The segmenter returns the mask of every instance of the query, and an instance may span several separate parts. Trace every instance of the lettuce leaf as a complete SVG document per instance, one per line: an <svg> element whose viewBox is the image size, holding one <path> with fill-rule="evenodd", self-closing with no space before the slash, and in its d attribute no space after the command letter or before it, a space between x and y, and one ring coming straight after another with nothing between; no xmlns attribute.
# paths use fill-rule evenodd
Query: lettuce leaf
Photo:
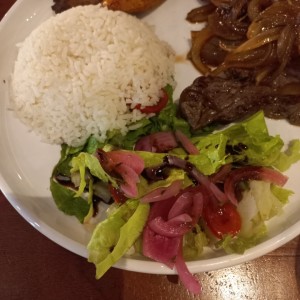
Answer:
<svg viewBox="0 0 300 300"><path fill-rule="evenodd" d="M64 144L63 144L61 148L61 152L60 159L57 164L54 168L50 180L50 189L53 198L58 209L68 215L74 216L82 223L84 222L85 218L89 213L91 209L90 203L83 197L79 197L75 189L61 184L54 178L58 175L67 176L71 176L71 162L73 158L83 151L85 151L87 146L85 145L78 147L70 147Z"/></svg>
<svg viewBox="0 0 300 300"><path fill-rule="evenodd" d="M75 197L76 193L77 192L58 183L51 177L50 184L50 190L52 194L54 200L58 209L68 215L75 216L82 224L86 216L89 212L90 208L90 205L87 200L81 197Z"/></svg>
<svg viewBox="0 0 300 300"><path fill-rule="evenodd" d="M172 169L169 175L166 180L161 180L151 183L150 183L145 179L141 175L140 180L138 184L138 198L140 198L152 191L158 188L170 186L173 182L177 180L181 180L185 182L184 187L190 185L191 185L191 181L187 178L186 179L186 175L184 171L179 169Z"/></svg>
<svg viewBox="0 0 300 300"><path fill-rule="evenodd" d="M234 161L244 162L249 165L268 166L273 166L279 157L284 144L279 135L273 136L269 135L263 112L261 111L248 118L246 121L233 125L222 132L228 137L229 141L228 143L234 151L237 149L236 154L233 150L232 156Z"/></svg>
<svg viewBox="0 0 300 300"><path fill-rule="evenodd" d="M82 152L77 156L72 158L71 165L72 167L70 171L72 173L74 173L78 171L80 172L80 184L78 192L77 191L76 196L78 196L82 195L87 184L86 179L86 170L88 169L90 173L90 174L99 179L103 182L107 183L108 182L112 183L115 186L117 186L116 181L109 175L105 172L101 165L99 161L95 156L88 153Z"/></svg>
<svg viewBox="0 0 300 300"><path fill-rule="evenodd" d="M285 152L281 152L278 158L274 164L274 166L278 169L282 171L284 171L288 170L291 166L293 164L300 160L300 140L292 140L289 144L287 149Z"/></svg>
<svg viewBox="0 0 300 300"><path fill-rule="evenodd" d="M267 228L265 224L263 223L259 223L255 228L255 233L253 230L253 235L252 235L248 237L241 236L235 237L228 235L216 244L216 247L224 249L226 253L230 254L235 253L239 254L243 254L246 250L255 246L266 236L267 232Z"/></svg>
<svg viewBox="0 0 300 300"><path fill-rule="evenodd" d="M287 204L288 202L289 197L294 194L294 192L290 190L286 189L276 185L271 185L271 190L272 192L283 205Z"/></svg>
<svg viewBox="0 0 300 300"><path fill-rule="evenodd" d="M260 218L264 221L268 220L274 216L279 214L282 210L283 204L272 192L271 188L271 184L268 182L260 181L256 181L254 180L249 182L250 190L249 192L253 194L252 195L255 201L258 212Z"/></svg>
<svg viewBox="0 0 300 300"><path fill-rule="evenodd" d="M204 151L197 155L178 154L173 152L172 155L176 156L184 160L188 161L196 166L203 174L208 175L215 173L222 165L226 163L226 156L223 151L219 151L219 147L212 147L212 152L209 154ZM157 153L138 151L134 153L138 155L143 159L145 163L145 167L150 167L162 165L164 157L168 154L164 153Z"/></svg>
<svg viewBox="0 0 300 300"><path fill-rule="evenodd" d="M173 149L171 153L194 164L203 174L208 175L215 173L221 166L227 163L267 166L275 167L281 170L286 168L300 159L300 140L293 141L285 152L282 152L283 142L279 136L274 137L269 135L265 121L263 112L259 112L242 122L233 125L224 130L212 134L199 136L191 138L192 142L196 145L200 152L200 155L188 155L181 148ZM85 145L76 148L68 147L64 144L62 147L60 160L54 169L52 179L58 174L68 176L73 172L80 172L81 178L81 184L76 196L81 196L86 189L87 184L86 180L87 170L94 176L105 182L110 182L116 187L115 179L105 173L97 159L92 154L101 146L105 151L109 151L121 144L128 138L128 147L130 148L141 135L148 134L153 131L162 130L169 130L176 129L174 124L180 124L183 126L180 130L184 131L185 123L180 121L176 116L176 109L170 96L170 101L163 111L153 118L141 120L141 127L131 131L125 136L116 141L119 135L111 132L111 136L108 137L112 144L104 143L99 143L94 137L90 137ZM169 179L151 185L142 179L138 187L141 196L155 188L170 185L172 180L183 179L188 184L187 177L177 169ZM63 191L63 186L58 187L59 183L52 184L53 196L58 207L63 209L64 212L73 215L74 209L70 202L71 196L68 197L68 206L62 203L64 196L58 193L70 195L70 191ZM135 153L142 157L145 163L145 167L158 166L163 163L164 153L153 153L140 151ZM91 199L92 188L89 186L89 195L88 199ZM82 209L80 214L76 213L82 221ZM190 134L187 126L186 128L187 135Z"/></svg>
<svg viewBox="0 0 300 300"><path fill-rule="evenodd" d="M193 230L185 234L183 240L183 255L185 260L192 260L196 259L200 257L204 249L204 247L208 245L208 240L206 234L201 230L200 226L196 224L196 225Z"/></svg>
<svg viewBox="0 0 300 300"><path fill-rule="evenodd" d="M242 199L238 204L237 209L241 217L242 224L240 233L235 237L228 235L217 243L217 247L222 248L228 253L238 253L242 254L245 250L254 246L262 240L267 234L267 227L265 221L269 220L273 217L280 214L284 205L286 204L288 198L292 192L279 186L275 186L267 182L261 181L251 181L249 184L249 190L245 191Z"/></svg>
<svg viewBox="0 0 300 300"><path fill-rule="evenodd" d="M150 209L150 205L148 204L141 203L137 200L129 200L117 209L102 222L98 224L94 230L90 241L87 247L89 252L88 261L95 264L96 268L96 278L98 279L102 277L106 271L116 263L134 244L140 235L146 223Z"/></svg>
<svg viewBox="0 0 300 300"><path fill-rule="evenodd" d="M242 164L264 166L273 166L279 163L277 161L282 154L281 150L282 150L284 144L282 140L279 136L270 136L266 124L263 112L260 111L244 121L233 125L219 132L205 136L201 136L192 138L192 142L194 142L201 153L205 152L213 161L215 152L212 147L218 147L218 151L224 155L226 155L226 160L228 163L232 162Z"/></svg>

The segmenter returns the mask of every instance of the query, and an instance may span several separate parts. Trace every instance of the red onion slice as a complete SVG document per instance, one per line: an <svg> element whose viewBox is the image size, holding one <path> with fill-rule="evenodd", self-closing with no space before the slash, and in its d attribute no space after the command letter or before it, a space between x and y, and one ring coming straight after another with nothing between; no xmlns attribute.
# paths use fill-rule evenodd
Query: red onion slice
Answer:
<svg viewBox="0 0 300 300"><path fill-rule="evenodd" d="M134 170L137 174L141 174L145 166L144 164L144 160L139 156L135 154L126 151L122 151L116 150L115 151L111 151L106 153L106 156L115 164L113 165L125 164Z"/></svg>
<svg viewBox="0 0 300 300"><path fill-rule="evenodd" d="M186 171L189 175L191 177L199 183L203 184L208 190L212 192L217 199L222 203L224 203L228 200L226 196L214 183L210 181L208 177L201 173L193 164L175 156L168 155L164 158L164 162L172 166L180 168Z"/></svg>
<svg viewBox="0 0 300 300"><path fill-rule="evenodd" d="M176 180L170 185L171 186L158 188L149 193L143 197L141 198L141 202L155 202L164 200L175 196L179 193L182 186L182 180Z"/></svg>
<svg viewBox="0 0 300 300"><path fill-rule="evenodd" d="M173 270L174 265L174 261L179 249L180 243L180 237L175 237L171 238L160 235L151 230L149 226L146 226L143 232L143 243L142 247L143 251L143 255L152 259L156 261L164 264Z"/></svg>
<svg viewBox="0 0 300 300"><path fill-rule="evenodd" d="M267 181L280 186L284 186L288 180L288 177L285 175L275 170L270 168L262 167L262 171L261 176L262 176L262 180Z"/></svg>
<svg viewBox="0 0 300 300"><path fill-rule="evenodd" d="M145 136L141 138L136 142L134 149L136 151L142 151L153 152L152 149L152 142L150 136Z"/></svg>
<svg viewBox="0 0 300 300"><path fill-rule="evenodd" d="M156 261L164 264L173 270L175 264L180 278L187 289L195 294L199 294L201 291L201 287L199 283L189 271L187 268L182 255L182 238L183 234L191 229L192 223L191 224L192 218L187 214L181 214L167 221L166 221L169 211L174 204L176 198L172 197L164 201L156 202L152 205L148 219L148 223L144 229L142 243L143 255ZM196 193L194 198L199 202L199 195Z"/></svg>
<svg viewBox="0 0 300 300"><path fill-rule="evenodd" d="M175 135L177 139L185 150L190 154L195 155L199 154L199 150L197 148L188 138L188 137L179 130L176 130L175 133Z"/></svg>
<svg viewBox="0 0 300 300"><path fill-rule="evenodd" d="M192 214L195 220L193 221L196 223L198 223L198 221L201 216L203 211L204 199L202 192L197 192L193 197L193 203L192 210Z"/></svg>
<svg viewBox="0 0 300 300"><path fill-rule="evenodd" d="M121 164L116 167L115 166L115 171L123 177L121 178L125 181L120 186L120 188L124 193L127 197L137 197L138 193L137 186L137 182L139 182L139 177L137 173L131 168L125 164Z"/></svg>
<svg viewBox="0 0 300 300"><path fill-rule="evenodd" d="M145 136L139 139L136 144L134 150L139 151L145 151L159 153L167 152L178 146L177 142L173 133L171 132L157 132L146 136Z"/></svg>
<svg viewBox="0 0 300 300"><path fill-rule="evenodd" d="M168 220L168 223L171 224L176 224L192 222L193 220L190 215L189 215L185 213L182 214L177 216L173 218Z"/></svg>
<svg viewBox="0 0 300 300"><path fill-rule="evenodd" d="M175 224L174 219L173 222L164 221L161 217L156 217L155 219L151 220L148 224L151 230L160 235L167 237L178 237L182 236L187 232L191 230L193 224L184 222L184 223Z"/></svg>
<svg viewBox="0 0 300 300"><path fill-rule="evenodd" d="M277 185L282 186L288 181L288 177L277 171L270 168L253 166L249 166L245 167L239 168L230 172L224 183L224 189L225 193L228 198L234 205L238 205L238 200L236 196L235 190L239 182L250 180L261 180L265 181L270 182Z"/></svg>
<svg viewBox="0 0 300 300"><path fill-rule="evenodd" d="M188 213L190 210L192 203L193 196L191 193L187 192L181 194L176 200L174 204L170 210L168 215L168 219L171 219L175 217L184 213Z"/></svg>
<svg viewBox="0 0 300 300"><path fill-rule="evenodd" d="M144 168L144 163L143 159L139 156L135 154L125 151L117 150L115 151L105 152L99 148L97 151L97 156L103 168L108 172L114 172L120 175L124 182L120 184L120 188L127 197L131 197L135 198L138 194L137 185L136 185L139 180L139 176Z"/></svg>
<svg viewBox="0 0 300 300"><path fill-rule="evenodd" d="M202 288L199 282L189 271L183 258L182 249L182 238L181 240L179 250L176 257L175 266L178 273L180 279L184 285L191 293L196 294L196 295L201 293Z"/></svg>
<svg viewBox="0 0 300 300"><path fill-rule="evenodd" d="M178 146L177 142L173 133L171 132L159 132L151 134L151 138L153 146L156 150L155 152L166 152L171 150Z"/></svg>
<svg viewBox="0 0 300 300"><path fill-rule="evenodd" d="M225 165L224 165L215 173L209 176L210 180L215 183L220 182L224 182L224 181L230 172L232 168L232 166L231 164L227 164Z"/></svg>

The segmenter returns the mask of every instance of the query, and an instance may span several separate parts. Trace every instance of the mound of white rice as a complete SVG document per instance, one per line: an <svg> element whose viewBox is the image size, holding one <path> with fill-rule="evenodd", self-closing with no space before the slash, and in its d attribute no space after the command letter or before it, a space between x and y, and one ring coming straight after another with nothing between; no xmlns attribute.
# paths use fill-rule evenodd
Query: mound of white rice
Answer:
<svg viewBox="0 0 300 300"><path fill-rule="evenodd" d="M111 11L99 6L90 5L74 8L50 18L33 31L20 46L12 78L12 89L13 107L20 119L35 132L40 135L44 142L56 144L66 143L73 146L77 146L85 142L92 133L100 140L105 139L108 130L119 129L125 135L128 125L146 116L136 109L130 110L140 103L143 107L157 103L160 94L160 90L168 84L174 85L174 55L170 47L165 43L159 40L150 27L137 18L121 12Z"/></svg>

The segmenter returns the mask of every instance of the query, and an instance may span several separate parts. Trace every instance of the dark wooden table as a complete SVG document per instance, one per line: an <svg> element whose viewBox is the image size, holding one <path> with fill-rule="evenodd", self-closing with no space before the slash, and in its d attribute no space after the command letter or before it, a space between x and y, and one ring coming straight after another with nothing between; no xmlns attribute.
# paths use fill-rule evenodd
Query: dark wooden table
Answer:
<svg viewBox="0 0 300 300"><path fill-rule="evenodd" d="M207 272L195 275L202 281L203 291L201 295L196 297L190 295L178 281L176 276L149 275L119 270L113 268L99 281L95 280L95 273L94 266L82 258L60 247L42 235L27 223L23 219L12 207L0 191L0 300L23 299L33 300L74 299L95 299L108 300L123 299L146 300L150 299L157 300L172 299L176 300L195 299L213 300L218 299L235 300L248 299L268 299L272 300L285 299L293 300L300 299L300 237L271 253L253 261L234 267L212 272ZM0 20L15 1L16 0L0 0Z"/></svg>

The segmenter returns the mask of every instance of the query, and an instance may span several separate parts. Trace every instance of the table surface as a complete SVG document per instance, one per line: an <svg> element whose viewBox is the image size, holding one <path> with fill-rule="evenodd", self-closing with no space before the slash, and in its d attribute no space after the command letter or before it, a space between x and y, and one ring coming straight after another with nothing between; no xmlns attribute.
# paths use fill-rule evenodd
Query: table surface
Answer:
<svg viewBox="0 0 300 300"><path fill-rule="evenodd" d="M118 299L161 299L203 299L207 300L224 299L300 299L300 236L282 247L258 259L233 267L211 272L207 272L194 275L201 281L203 288L202 294L198 296L191 295L178 280L177 276L150 275L120 270L113 268L109 270L101 280L96 280L94 266L81 257L74 254L57 245L38 232L19 215L0 192L0 299L52 299L107 299L111 300ZM16 0L0 0L0 20L15 1Z"/></svg>

